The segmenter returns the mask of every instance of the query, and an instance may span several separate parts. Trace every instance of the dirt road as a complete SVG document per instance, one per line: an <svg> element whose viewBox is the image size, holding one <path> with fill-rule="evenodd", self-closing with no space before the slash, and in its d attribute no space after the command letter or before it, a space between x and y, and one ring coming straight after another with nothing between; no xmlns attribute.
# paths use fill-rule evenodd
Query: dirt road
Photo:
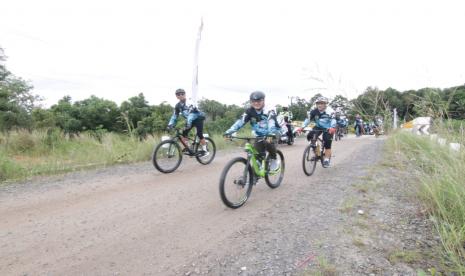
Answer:
<svg viewBox="0 0 465 276"><path fill-rule="evenodd" d="M248 203L238 210L230 210L223 205L219 198L218 183L221 171L228 160L243 153L239 151L221 152L210 166L202 166L193 159L185 159L179 170L172 174L166 175L157 172L150 163L116 167L37 180L0 187L0 275L191 275L195 274L254 275L276 275L305 273L308 267L316 264L316 248L310 243L317 239L325 240L340 236L346 214L339 212L345 198L345 191L354 175L363 175L368 167L378 161L383 140L370 137L357 138L353 137L334 143L334 156L331 170L318 166L315 175L307 177L302 173L301 158L306 142L300 139L295 146L280 146L286 157L286 174L281 187L272 191L261 180L254 189Z"/></svg>

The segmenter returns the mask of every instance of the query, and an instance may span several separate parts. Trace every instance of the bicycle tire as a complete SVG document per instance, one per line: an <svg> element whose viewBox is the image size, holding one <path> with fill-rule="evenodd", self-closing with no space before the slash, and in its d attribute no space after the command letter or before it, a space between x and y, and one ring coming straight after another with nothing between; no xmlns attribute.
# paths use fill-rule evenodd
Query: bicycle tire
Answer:
<svg viewBox="0 0 465 276"><path fill-rule="evenodd" d="M316 166L316 164L318 160L314 150L311 146L310 144L309 144L304 151L302 162L303 168L304 173L308 176L314 175L312 174L314 173ZM312 159L312 156L314 160L310 160ZM307 166L308 164L308 168Z"/></svg>
<svg viewBox="0 0 465 276"><path fill-rule="evenodd" d="M204 138L207 142L208 146L211 146L212 150L209 149L209 157L211 157L207 160L206 161L202 159L202 156L198 156L197 154L196 158L199 163L203 165L207 165L211 163L214 159L216 154L216 145L212 139L208 137ZM200 144L197 144L195 151L197 153L200 146Z"/></svg>
<svg viewBox="0 0 465 276"><path fill-rule="evenodd" d="M163 141L156 146L152 154L152 162L155 168L159 171L163 173L171 173L175 171L180 166L182 159L182 153L180 147L178 143L172 140L165 140L167 141ZM161 166L161 162L157 158L157 152L164 148L162 147L167 144L169 144L169 148L174 146L178 153L177 152L178 159L173 167L169 169L166 169Z"/></svg>
<svg viewBox="0 0 465 276"><path fill-rule="evenodd" d="M225 181L229 171L235 163L243 163L247 167L247 159L240 157L236 157L227 163L222 172L220 180L219 187L220 197L223 203L229 208L236 209L244 205L247 201L250 196L252 190L253 184L253 177L254 177L252 169L249 165L246 172L248 172L246 178L248 178L249 184L246 191L244 196L241 201L237 202L233 202L227 197L225 189Z"/></svg>

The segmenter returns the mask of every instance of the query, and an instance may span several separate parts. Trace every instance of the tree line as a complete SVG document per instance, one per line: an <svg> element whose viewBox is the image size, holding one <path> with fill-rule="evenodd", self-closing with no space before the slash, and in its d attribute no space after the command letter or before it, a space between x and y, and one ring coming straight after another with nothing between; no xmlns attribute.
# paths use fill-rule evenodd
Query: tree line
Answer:
<svg viewBox="0 0 465 276"><path fill-rule="evenodd" d="M32 92L33 87L26 81L10 72L4 65L6 56L0 47L0 131L7 132L16 129L58 129L71 137L75 136L84 131L89 131L97 134L105 132L113 132L133 135L142 138L164 130L173 112L173 106L165 102L155 105L149 105L143 93L130 98L119 105L112 101L94 96L84 100L73 102L70 96L64 97L49 108L40 107L41 98ZM426 88L401 92L391 88L385 90L369 87L355 99L350 100L339 94L331 100L330 105L333 109L339 110L351 119L357 114L361 114L366 120L370 120L376 115L383 115L387 118L395 107L401 120L407 121L419 116L427 116L465 120L465 85L444 89ZM241 115L244 111L245 105L226 105L214 100L202 99L199 103L199 108L207 114L206 125L206 131L219 133L231 126ZM295 98L289 106L295 120L304 120L315 101L322 94L316 94L308 100L302 97ZM277 106L278 112L283 106Z"/></svg>

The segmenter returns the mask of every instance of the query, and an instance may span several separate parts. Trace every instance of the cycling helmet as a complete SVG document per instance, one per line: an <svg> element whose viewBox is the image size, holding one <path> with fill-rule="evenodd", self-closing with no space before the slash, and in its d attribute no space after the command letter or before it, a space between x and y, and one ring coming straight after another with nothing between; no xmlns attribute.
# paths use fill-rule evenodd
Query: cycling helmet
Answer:
<svg viewBox="0 0 465 276"><path fill-rule="evenodd" d="M315 102L316 103L322 103L322 102L327 104L328 103L328 99L325 97L318 97Z"/></svg>
<svg viewBox="0 0 465 276"><path fill-rule="evenodd" d="M179 88L179 90L178 88L175 92L176 95L182 94L185 94L186 93L184 89Z"/></svg>
<svg viewBox="0 0 465 276"><path fill-rule="evenodd" d="M256 101L265 99L265 93L264 93L260 91L255 91L250 94L250 99L251 101L254 100Z"/></svg>
<svg viewBox="0 0 465 276"><path fill-rule="evenodd" d="M282 107L283 111L288 111L288 107L287 106L283 106L285 107Z"/></svg>

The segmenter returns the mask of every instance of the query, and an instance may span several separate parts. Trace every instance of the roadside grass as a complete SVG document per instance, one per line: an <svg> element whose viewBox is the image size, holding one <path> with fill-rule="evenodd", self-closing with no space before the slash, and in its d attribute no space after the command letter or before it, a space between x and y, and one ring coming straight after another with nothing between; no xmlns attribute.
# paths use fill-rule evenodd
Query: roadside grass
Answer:
<svg viewBox="0 0 465 276"><path fill-rule="evenodd" d="M394 251L389 254L389 261L393 264L400 263L404 263L411 264L416 262L422 258L421 254L416 251L402 250L396 250L398 251Z"/></svg>
<svg viewBox="0 0 465 276"><path fill-rule="evenodd" d="M465 275L465 156L464 148L459 152L453 152L446 146L441 146L429 138L398 131L388 139L387 148L391 155L398 164L403 164L407 170L419 180L418 195L429 212L437 230L441 238L444 263L454 274ZM450 141L465 141L463 132L452 132L446 127L437 127L436 131L443 137L442 133L447 133Z"/></svg>
<svg viewBox="0 0 465 276"><path fill-rule="evenodd" d="M354 208L357 203L357 199L353 197L351 197L344 199L344 200L341 204L339 208L339 211L343 213L348 213L352 212Z"/></svg>
<svg viewBox="0 0 465 276"><path fill-rule="evenodd" d="M334 276L339 275L339 273L334 265L333 265L324 257L319 256L321 257L317 257L317 262L316 267L308 271L304 272L304 275L313 276Z"/></svg>
<svg viewBox="0 0 465 276"><path fill-rule="evenodd" d="M97 135L90 132L71 138L58 130L50 130L48 131L13 131L6 134L0 134L0 182L18 180L39 175L48 175L120 164L125 164L150 160L154 146L160 142L160 135L150 136L143 141L126 135L111 133L101 133ZM210 135L219 150L234 146L225 141L220 135Z"/></svg>

